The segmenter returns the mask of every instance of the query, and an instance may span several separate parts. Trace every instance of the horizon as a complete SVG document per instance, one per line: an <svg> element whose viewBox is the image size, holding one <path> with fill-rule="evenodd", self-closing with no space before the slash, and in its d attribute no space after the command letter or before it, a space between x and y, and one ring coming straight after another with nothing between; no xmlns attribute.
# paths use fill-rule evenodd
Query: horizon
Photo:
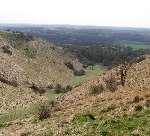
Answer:
<svg viewBox="0 0 150 136"><path fill-rule="evenodd" d="M150 29L150 27L144 27L130 26L108 26L94 25L88 25L84 24L86 25L82 24L81 25L79 24L80 25L72 24L40 24L26 23L0 23L0 26L10 26L15 27L13 26L18 27L26 27L30 26L35 27L39 27L44 26L42 27L47 26L51 26L55 27L53 26L58 27L89 27L93 28L91 27L104 28L109 29L110 28L114 28L118 29L116 28L120 29L118 28L133 29Z"/></svg>

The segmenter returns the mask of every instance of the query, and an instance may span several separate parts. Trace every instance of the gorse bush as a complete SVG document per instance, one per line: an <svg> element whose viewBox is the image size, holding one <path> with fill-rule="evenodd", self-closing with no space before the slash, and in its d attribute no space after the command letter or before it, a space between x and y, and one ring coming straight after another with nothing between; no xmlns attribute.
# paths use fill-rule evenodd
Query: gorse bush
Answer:
<svg viewBox="0 0 150 136"><path fill-rule="evenodd" d="M103 92L104 90L104 86L102 85L92 85L90 88L90 93L93 94L99 94Z"/></svg>

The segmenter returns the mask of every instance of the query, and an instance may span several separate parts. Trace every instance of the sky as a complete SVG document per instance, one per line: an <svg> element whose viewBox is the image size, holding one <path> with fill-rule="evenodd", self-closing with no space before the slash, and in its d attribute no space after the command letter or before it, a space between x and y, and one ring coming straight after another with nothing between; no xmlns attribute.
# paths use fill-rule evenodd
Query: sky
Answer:
<svg viewBox="0 0 150 136"><path fill-rule="evenodd" d="M33 24L61 24L82 25L86 25L107 26L112 26L139 27L149 27L150 29L150 0L0 0L0 23L10 23Z"/></svg>

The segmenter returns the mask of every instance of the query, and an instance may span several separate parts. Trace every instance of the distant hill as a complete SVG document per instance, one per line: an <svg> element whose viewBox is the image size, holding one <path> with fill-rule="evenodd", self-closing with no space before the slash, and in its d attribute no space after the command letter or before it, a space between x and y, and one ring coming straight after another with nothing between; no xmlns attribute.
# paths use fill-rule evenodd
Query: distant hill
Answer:
<svg viewBox="0 0 150 136"><path fill-rule="evenodd" d="M142 28L129 28L113 27L109 27L89 26L83 26L63 25L25 25L18 24L14 25L0 25L0 29L9 30L19 31L27 33L35 36L44 38L56 44L63 45L96 45L103 44L107 45L118 44L126 44L138 42L139 44L144 45L150 46L150 29Z"/></svg>

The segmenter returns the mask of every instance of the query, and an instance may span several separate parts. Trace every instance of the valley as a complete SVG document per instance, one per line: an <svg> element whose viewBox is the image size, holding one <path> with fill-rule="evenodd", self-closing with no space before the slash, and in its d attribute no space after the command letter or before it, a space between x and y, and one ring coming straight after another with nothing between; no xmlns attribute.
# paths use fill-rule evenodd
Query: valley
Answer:
<svg viewBox="0 0 150 136"><path fill-rule="evenodd" d="M149 29L113 28L107 28L67 26L23 26L19 27L15 26L1 26L0 35L0 135L5 136L150 136L150 123L149 119L150 115L150 53L149 46L150 41L149 36L150 32Z"/></svg>

